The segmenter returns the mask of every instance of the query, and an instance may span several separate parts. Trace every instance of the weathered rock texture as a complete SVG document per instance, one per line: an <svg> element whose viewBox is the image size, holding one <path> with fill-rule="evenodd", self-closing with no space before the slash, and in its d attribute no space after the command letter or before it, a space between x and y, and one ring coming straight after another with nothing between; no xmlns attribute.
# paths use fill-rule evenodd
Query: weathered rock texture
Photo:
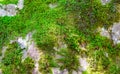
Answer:
<svg viewBox="0 0 120 74"><path fill-rule="evenodd" d="M114 42L114 44L116 44L120 43L120 23L115 23L112 28L111 31L112 39Z"/></svg>
<svg viewBox="0 0 120 74"><path fill-rule="evenodd" d="M110 2L112 0L101 0L102 4L104 5Z"/></svg>
<svg viewBox="0 0 120 74"><path fill-rule="evenodd" d="M22 37L19 37L17 41L19 45L21 46L22 49L24 49L23 51L22 61L24 61L26 57L27 58L27 57L31 57L34 60L35 63L35 67L32 74L40 74L40 72L39 72L39 64L38 61L40 60L40 56L42 54L35 45L34 41L32 40L32 33L31 32L27 34L27 36L25 37L25 39L22 38ZM25 49L24 49L25 48Z"/></svg>
<svg viewBox="0 0 120 74"><path fill-rule="evenodd" d="M24 4L24 0L19 0L17 4L18 5L12 4L4 5L0 4L0 15L1 17L8 16L15 16L17 14L18 10L17 9L21 10L23 8Z"/></svg>
<svg viewBox="0 0 120 74"><path fill-rule="evenodd" d="M112 40L114 44L116 44L120 43L120 23L114 23L113 26L111 26L108 30L104 28L104 27L99 29L101 37L102 36L104 36Z"/></svg>

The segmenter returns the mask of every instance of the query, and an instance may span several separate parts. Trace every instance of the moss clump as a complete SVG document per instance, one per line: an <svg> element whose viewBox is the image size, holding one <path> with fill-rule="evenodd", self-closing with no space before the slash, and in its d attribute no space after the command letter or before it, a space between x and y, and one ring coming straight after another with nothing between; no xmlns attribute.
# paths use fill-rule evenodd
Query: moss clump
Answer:
<svg viewBox="0 0 120 74"><path fill-rule="evenodd" d="M15 44L10 44L7 50L6 50L4 58L3 57L2 62L3 66L2 64L2 70L3 74L27 74L25 73L29 74L27 73L32 74L32 71L34 67L34 61L30 58L29 57L24 60L24 62L21 62L22 60L21 56L22 58L22 50L18 45L17 43L13 43Z"/></svg>

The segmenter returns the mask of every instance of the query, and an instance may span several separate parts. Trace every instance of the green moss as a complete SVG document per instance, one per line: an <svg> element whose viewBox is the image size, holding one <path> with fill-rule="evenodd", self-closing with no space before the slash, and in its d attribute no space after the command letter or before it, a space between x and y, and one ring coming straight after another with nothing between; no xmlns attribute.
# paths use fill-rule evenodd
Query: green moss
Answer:
<svg viewBox="0 0 120 74"><path fill-rule="evenodd" d="M77 56L79 56L85 52L81 51L80 47L83 43L87 49L85 53L89 58L93 58L95 60L91 61L96 64L97 67L94 67L96 71L96 72L100 73L102 71L107 72L108 70L108 74L113 71L113 74L119 72L119 67L117 67L115 63L116 58L116 56L118 57L120 56L119 49L120 49L118 44L118 46L114 46L113 43L106 38L101 36L95 31L97 27L102 26L106 27L107 28L114 23L114 22L119 21L119 14L117 10L117 4L120 2L117 0L113 0L109 3L106 5L102 5L99 0L69 0L44 0L46 1L40 0L32 0L34 1L29 0L25 0L25 6L22 11L19 11L19 12L16 16L12 17L0 17L0 49L1 51L2 47L7 45L11 39L14 39L19 36L24 36L28 33L34 31L33 39L37 45L39 49L43 51L45 55L42 59L44 61L39 61L40 65L40 71L43 71L43 73L51 73L51 67L60 67L62 69L68 69L72 74L71 70L77 70L77 69L79 65L78 58ZM33 66L33 61L29 58L26 59L24 63L21 63L21 59L22 53L21 55L22 50L20 48L17 44L12 45L14 46L10 45L9 49L6 50L5 56L2 63L4 67L3 68L3 74L11 74L11 71L14 71L19 74L20 73L24 74L25 73L29 73L28 70L30 70L30 73ZM60 36L61 38L62 36L61 41L63 41L67 44L68 48L67 49L63 49L59 52L56 52L53 48L53 47L58 45L58 41ZM49 3L57 3L58 5L57 7L53 9L49 8ZM50 56L55 56L55 54L60 54L58 55L64 56L63 57L57 60ZM6 2L13 3L17 1L10 1L12 0L6 1L7 0L3 1L3 4L9 4ZM109 55L109 57L105 57L104 52L107 52ZM57 63L59 63L59 62L63 64L64 65L58 66ZM16 66L20 66L17 69ZM115 66L111 65L115 64ZM26 67L23 66L26 65Z"/></svg>
<svg viewBox="0 0 120 74"><path fill-rule="evenodd" d="M5 4L17 4L18 2L18 0L0 0L0 3Z"/></svg>
<svg viewBox="0 0 120 74"><path fill-rule="evenodd" d="M49 55L50 54L46 54L43 56L42 57L39 62L39 71L43 73L41 74L45 74L48 73L52 74L52 67L58 67L58 65L55 60L54 57Z"/></svg>
<svg viewBox="0 0 120 74"><path fill-rule="evenodd" d="M58 59L58 62L63 64L61 65L60 66L61 71L62 70L67 69L69 72L71 74L73 70L77 71L79 66L80 66L79 63L78 57L76 56L75 52L68 49L62 49L57 53L62 57Z"/></svg>
<svg viewBox="0 0 120 74"><path fill-rule="evenodd" d="M23 61L25 62L22 62L22 48L21 50L17 43L13 43L15 44L10 44L7 50L6 50L4 58L3 57L2 62L3 66L2 64L2 70L3 74L26 74L27 73L32 74L32 71L34 67L34 62L31 58L27 58Z"/></svg>

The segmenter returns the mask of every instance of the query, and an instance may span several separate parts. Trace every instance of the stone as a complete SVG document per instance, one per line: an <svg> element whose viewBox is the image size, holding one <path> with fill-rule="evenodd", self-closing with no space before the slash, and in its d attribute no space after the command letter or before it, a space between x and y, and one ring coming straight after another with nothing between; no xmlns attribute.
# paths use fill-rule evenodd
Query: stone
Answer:
<svg viewBox="0 0 120 74"><path fill-rule="evenodd" d="M21 37L19 37L17 41L20 46L22 49L25 48L27 48L23 50L22 62L28 57L32 58L33 59L35 63L35 67L32 72L32 74L41 74L39 71L39 63L38 63L40 59L40 55L42 55L42 52L39 51L34 42L32 39L33 32L29 32L31 33L28 33L24 39Z"/></svg>
<svg viewBox="0 0 120 74"><path fill-rule="evenodd" d="M7 14L5 15L10 16L15 16L17 12L17 10L15 9L18 7L14 4L9 4L5 6L5 9Z"/></svg>
<svg viewBox="0 0 120 74"><path fill-rule="evenodd" d="M19 0L17 6L20 10L23 9L24 5L24 0Z"/></svg>
<svg viewBox="0 0 120 74"><path fill-rule="evenodd" d="M107 57L109 57L107 52L104 52L104 55Z"/></svg>
<svg viewBox="0 0 120 74"><path fill-rule="evenodd" d="M67 69L64 69L62 73L60 74L69 74Z"/></svg>
<svg viewBox="0 0 120 74"><path fill-rule="evenodd" d="M100 33L100 35L106 37L110 39L110 35L108 31L109 30L107 30L103 27L99 29Z"/></svg>
<svg viewBox="0 0 120 74"><path fill-rule="evenodd" d="M81 58L79 58L79 62L81 66L80 70L81 68L81 71L86 71L89 65L89 64L86 59L86 58L79 57Z"/></svg>
<svg viewBox="0 0 120 74"><path fill-rule="evenodd" d="M15 16L16 15L18 10L17 11L17 7L19 10L23 9L24 5L24 0L19 0L17 4L18 5L13 4L9 4L5 5L0 4L0 15L1 17L8 16Z"/></svg>
<svg viewBox="0 0 120 74"><path fill-rule="evenodd" d="M61 74L61 72L59 68L53 68L52 70L53 74Z"/></svg>
<svg viewBox="0 0 120 74"><path fill-rule="evenodd" d="M115 44L116 44L120 43L120 23L114 23L112 29L111 28L112 33L111 31L112 35L112 39L114 43Z"/></svg>
<svg viewBox="0 0 120 74"><path fill-rule="evenodd" d="M102 4L104 5L110 2L112 0L101 0Z"/></svg>
<svg viewBox="0 0 120 74"><path fill-rule="evenodd" d="M27 40L22 38L23 37L19 37L17 41L21 48L22 49L27 48Z"/></svg>
<svg viewBox="0 0 120 74"><path fill-rule="evenodd" d="M72 74L78 74L78 72L74 71L72 71Z"/></svg>
<svg viewBox="0 0 120 74"><path fill-rule="evenodd" d="M6 17L7 12L3 9L0 9L0 16L4 17L5 15Z"/></svg>
<svg viewBox="0 0 120 74"><path fill-rule="evenodd" d="M49 4L49 7L52 9L56 8L58 5L54 3L55 4L50 3L52 4Z"/></svg>

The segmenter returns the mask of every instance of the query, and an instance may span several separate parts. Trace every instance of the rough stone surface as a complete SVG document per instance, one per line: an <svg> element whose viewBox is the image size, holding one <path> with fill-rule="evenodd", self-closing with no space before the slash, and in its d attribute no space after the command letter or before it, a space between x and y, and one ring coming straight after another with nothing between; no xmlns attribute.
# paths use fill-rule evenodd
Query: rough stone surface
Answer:
<svg viewBox="0 0 120 74"><path fill-rule="evenodd" d="M112 28L112 38L114 42L114 44L116 44L120 43L120 23L115 23Z"/></svg>
<svg viewBox="0 0 120 74"><path fill-rule="evenodd" d="M101 0L102 4L105 5L105 4L110 2L112 0Z"/></svg>
<svg viewBox="0 0 120 74"><path fill-rule="evenodd" d="M23 50L22 62L23 60L24 62L25 58L30 57L34 60L35 64L35 67L32 73L33 74L41 74L39 71L39 63L38 62L40 58L40 55L43 53L40 53L40 52L36 46L35 45L34 41L32 41L32 34L34 33L29 32L31 33L28 33L24 39L21 37L19 37L17 41L21 48L25 50ZM25 48L26 49L24 49L24 48Z"/></svg>
<svg viewBox="0 0 120 74"><path fill-rule="evenodd" d="M15 16L16 15L18 10L17 11L17 7L19 10L23 9L24 5L24 0L19 0L17 4L18 5L13 4L9 4L5 5L0 4L0 15L1 17L8 16Z"/></svg>
<svg viewBox="0 0 120 74"><path fill-rule="evenodd" d="M9 4L5 6L5 9L7 13L6 15L8 16L12 16L16 15L17 11L16 8L18 7L14 4Z"/></svg>
<svg viewBox="0 0 120 74"><path fill-rule="evenodd" d="M61 70L58 68L52 68L52 70L53 74L68 74L68 70L67 69Z"/></svg>
<svg viewBox="0 0 120 74"><path fill-rule="evenodd" d="M49 4L49 7L52 9L57 7L58 5L54 3L55 4Z"/></svg>
<svg viewBox="0 0 120 74"><path fill-rule="evenodd" d="M61 72L59 68L53 68L52 70L53 74L61 74Z"/></svg>
<svg viewBox="0 0 120 74"><path fill-rule="evenodd" d="M6 16L7 12L3 9L0 9L0 16L3 16L1 17Z"/></svg>
<svg viewBox="0 0 120 74"><path fill-rule="evenodd" d="M89 63L88 63L86 58L84 58L80 57L79 60L81 66L80 71L86 71L89 65Z"/></svg>
<svg viewBox="0 0 120 74"><path fill-rule="evenodd" d="M24 0L19 0L17 6L20 10L23 9L24 5Z"/></svg>
<svg viewBox="0 0 120 74"><path fill-rule="evenodd" d="M100 35L103 36L104 36L112 40L114 44L116 44L120 43L120 23L114 23L113 26L112 25L109 29L109 31L104 28L104 27L99 29Z"/></svg>
<svg viewBox="0 0 120 74"><path fill-rule="evenodd" d="M0 62L1 62L3 57L4 57L5 52L8 47L3 47L2 50L2 55L0 57Z"/></svg>
<svg viewBox="0 0 120 74"><path fill-rule="evenodd" d="M110 35L108 31L108 29L107 31L104 27L99 29L100 33L100 35L106 37L110 39Z"/></svg>

